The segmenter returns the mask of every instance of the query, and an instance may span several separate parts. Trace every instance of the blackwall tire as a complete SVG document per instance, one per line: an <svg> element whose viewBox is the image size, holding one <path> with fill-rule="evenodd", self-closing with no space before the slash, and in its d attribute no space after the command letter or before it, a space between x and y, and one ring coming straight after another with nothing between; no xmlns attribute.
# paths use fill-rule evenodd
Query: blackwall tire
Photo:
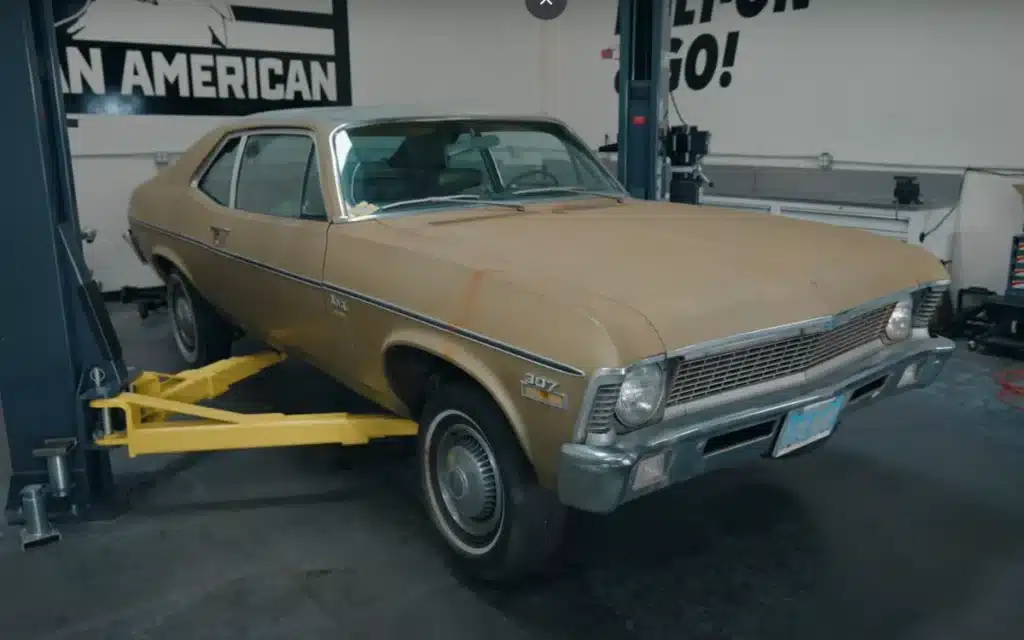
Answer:
<svg viewBox="0 0 1024 640"><path fill-rule="evenodd" d="M445 385L429 400L421 416L417 456L422 498L429 516L458 566L474 578L493 583L506 583L538 575L548 568L562 541L566 511L553 494L539 485L533 471L502 411L484 391L469 382L457 381Z"/></svg>
<svg viewBox="0 0 1024 640"><path fill-rule="evenodd" d="M172 333L177 350L188 368L198 368L230 356L233 337L232 328L179 271L173 271L167 279L167 303L172 326Z"/></svg>

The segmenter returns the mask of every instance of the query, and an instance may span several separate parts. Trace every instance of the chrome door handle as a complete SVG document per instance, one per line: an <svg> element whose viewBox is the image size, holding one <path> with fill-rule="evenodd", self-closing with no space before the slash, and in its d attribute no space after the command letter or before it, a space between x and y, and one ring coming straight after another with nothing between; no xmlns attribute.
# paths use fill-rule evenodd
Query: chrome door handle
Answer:
<svg viewBox="0 0 1024 640"><path fill-rule="evenodd" d="M226 237L230 233L230 229L225 227L210 225L210 229L212 233L213 237L213 241L216 246L222 244Z"/></svg>

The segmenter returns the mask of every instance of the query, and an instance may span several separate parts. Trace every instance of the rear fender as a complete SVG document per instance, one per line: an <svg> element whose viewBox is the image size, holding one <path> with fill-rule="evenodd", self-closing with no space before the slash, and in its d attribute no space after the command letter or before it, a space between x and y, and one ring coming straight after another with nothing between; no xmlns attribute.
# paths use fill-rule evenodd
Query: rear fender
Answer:
<svg viewBox="0 0 1024 640"><path fill-rule="evenodd" d="M191 273L185 265L184 260L172 249L165 245L155 245L152 251L151 263L155 265L158 259L163 259L169 262L187 278L190 282L195 283Z"/></svg>

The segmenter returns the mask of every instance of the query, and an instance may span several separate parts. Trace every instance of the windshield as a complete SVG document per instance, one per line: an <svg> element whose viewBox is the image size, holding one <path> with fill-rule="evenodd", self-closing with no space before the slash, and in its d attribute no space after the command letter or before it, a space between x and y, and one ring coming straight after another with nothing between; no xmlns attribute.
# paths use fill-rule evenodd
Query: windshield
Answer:
<svg viewBox="0 0 1024 640"><path fill-rule="evenodd" d="M601 167L598 158L560 124L546 121L514 120L468 120L399 121L357 127L340 132L334 139L339 160L342 192L352 215L365 215L386 207L392 211L424 211L444 207L492 203L503 200L526 201L545 198L574 198L601 195L625 196L621 186Z"/></svg>

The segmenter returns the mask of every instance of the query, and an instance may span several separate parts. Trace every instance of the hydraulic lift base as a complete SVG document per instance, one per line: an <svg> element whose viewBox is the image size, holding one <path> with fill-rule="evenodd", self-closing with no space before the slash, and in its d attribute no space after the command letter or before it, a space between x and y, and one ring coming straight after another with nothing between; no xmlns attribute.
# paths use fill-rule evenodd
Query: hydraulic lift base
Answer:
<svg viewBox="0 0 1024 640"><path fill-rule="evenodd" d="M92 400L90 405L101 412L101 427L93 443L100 447L126 447L131 457L139 455L216 451L326 444L361 445L382 438L415 436L419 428L415 421L391 416L341 413L297 414L293 415L280 413L250 414L212 408L198 403L221 395L233 385L283 360L284 356L274 351L226 359L201 368L171 375L146 371L138 376L127 391L112 398Z"/></svg>

